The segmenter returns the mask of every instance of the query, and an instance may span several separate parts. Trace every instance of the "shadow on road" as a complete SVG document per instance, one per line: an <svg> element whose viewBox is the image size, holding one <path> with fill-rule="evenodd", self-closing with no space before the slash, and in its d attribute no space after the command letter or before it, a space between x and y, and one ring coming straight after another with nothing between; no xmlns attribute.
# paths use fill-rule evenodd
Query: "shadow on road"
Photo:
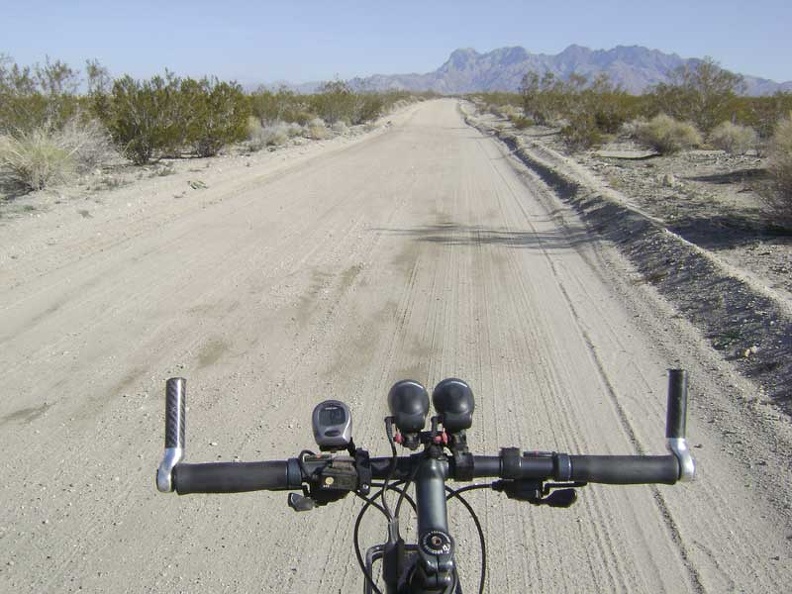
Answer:
<svg viewBox="0 0 792 594"><path fill-rule="evenodd" d="M501 245L514 248L548 250L572 250L582 245L597 240L582 228L578 229L561 229L556 232L537 232L529 230L519 231L500 228L492 228L479 225L468 225L446 222L433 225L428 225L409 228L378 228L374 230L384 233L402 236L413 237L418 241L453 246Z"/></svg>

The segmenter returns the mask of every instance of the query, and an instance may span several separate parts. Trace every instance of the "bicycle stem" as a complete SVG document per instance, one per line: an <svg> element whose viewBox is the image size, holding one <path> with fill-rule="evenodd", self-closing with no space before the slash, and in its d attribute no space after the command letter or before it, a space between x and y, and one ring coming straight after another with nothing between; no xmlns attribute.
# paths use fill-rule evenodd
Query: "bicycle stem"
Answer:
<svg viewBox="0 0 792 594"><path fill-rule="evenodd" d="M445 483L448 476L448 462L441 449L431 445L427 450L427 456L420 465L415 482L417 507L422 512L418 514L418 575L414 577L426 588L447 588L455 581L454 542L448 529Z"/></svg>

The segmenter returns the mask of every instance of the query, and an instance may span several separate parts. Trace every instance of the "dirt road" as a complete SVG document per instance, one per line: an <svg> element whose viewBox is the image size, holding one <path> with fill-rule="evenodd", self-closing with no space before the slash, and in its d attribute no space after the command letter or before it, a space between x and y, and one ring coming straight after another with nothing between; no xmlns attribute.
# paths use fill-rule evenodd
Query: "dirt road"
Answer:
<svg viewBox="0 0 792 594"><path fill-rule="evenodd" d="M615 250L591 237L557 199L516 165L500 145L464 124L456 101L444 100L417 105L393 117L392 127L353 143L333 145L296 156L200 172L205 189L175 194L195 173L150 180L115 192L88 213L45 214L40 220L9 221L0 229L0 452L0 592L358 592L363 585L351 546L354 500L300 515L287 508L284 494L176 497L156 493L153 476L161 455L164 379L177 374L188 378L188 460L282 459L311 446L310 411L324 397L342 398L353 408L356 442L383 456L388 450L382 426L388 388L396 379L414 378L430 386L450 375L470 381L478 402L469 441L478 453L495 453L500 445L581 453L662 453L666 368L682 365L691 369L693 406L688 429L700 469L697 482L676 487L587 487L571 510L534 508L489 492L470 496L489 538L488 592L541 592L783 592L792 580L792 523L788 423L771 409L760 419L742 413L751 387L729 372L695 332L631 272ZM460 507L452 512L465 591L475 591L479 552L472 525ZM384 533L374 521L363 528L369 543Z"/></svg>

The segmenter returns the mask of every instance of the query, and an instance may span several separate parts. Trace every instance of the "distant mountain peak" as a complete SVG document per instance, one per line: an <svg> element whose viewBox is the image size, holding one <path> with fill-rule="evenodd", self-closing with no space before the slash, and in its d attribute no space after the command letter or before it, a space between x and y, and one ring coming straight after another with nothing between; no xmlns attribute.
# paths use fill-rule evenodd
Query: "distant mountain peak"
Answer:
<svg viewBox="0 0 792 594"><path fill-rule="evenodd" d="M453 70L465 70L469 65L474 63L479 58L480 54L475 50L471 48L463 48L455 50L451 53L447 61L440 69L445 68L446 71Z"/></svg>
<svg viewBox="0 0 792 594"><path fill-rule="evenodd" d="M614 82L629 92L640 93L655 84L668 81L668 74L679 66L697 63L697 59L684 59L675 53L669 54L637 45L619 45L611 49L594 50L577 44L571 44L557 55L533 54L518 46L503 47L482 54L472 48L461 48L453 51L446 62L433 72L422 74L379 75L351 81L354 86L374 90L386 90L401 89L413 91L434 91L447 94L456 94L487 91L517 91L524 75L530 71L551 72L564 79L574 73L592 78L604 72ZM745 76L747 93L753 95L771 94L780 90L792 91L792 81L781 84L751 76Z"/></svg>

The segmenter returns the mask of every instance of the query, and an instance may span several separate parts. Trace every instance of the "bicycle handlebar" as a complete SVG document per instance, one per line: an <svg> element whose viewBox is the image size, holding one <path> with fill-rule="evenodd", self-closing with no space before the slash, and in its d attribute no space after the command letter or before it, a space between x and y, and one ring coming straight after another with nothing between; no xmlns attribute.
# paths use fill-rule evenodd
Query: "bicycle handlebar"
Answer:
<svg viewBox="0 0 792 594"><path fill-rule="evenodd" d="M464 468L457 470L455 457L449 459L448 478L458 480L492 477L510 480L546 480L586 482L610 484L639 484L650 483L673 484L679 480L691 480L696 472L685 438L687 398L687 372L675 369L669 371L668 402L666 429L667 445L673 455L657 456L572 455L557 453L521 453L515 448L504 448L498 456L469 455ZM298 489L328 462L322 459L306 462L296 459L240 463L233 462L192 464L180 463L185 450L185 417L186 381L182 378L170 378L166 385L165 455L157 473L157 487L162 492L175 491L180 494L197 493L227 493L260 490L283 490ZM408 480L419 462L414 455L395 458L366 458L372 479Z"/></svg>
<svg viewBox="0 0 792 594"><path fill-rule="evenodd" d="M180 495L195 493L229 493L268 490L274 491L300 488L302 481L297 467L297 480L290 480L289 467L292 461L278 461L248 462L226 462L195 464L180 463L175 466L173 477L175 491Z"/></svg>
<svg viewBox="0 0 792 594"><path fill-rule="evenodd" d="M541 481L548 480L627 485L651 483L674 484L680 479L680 464L675 456L604 456L526 453L520 456L513 470L504 461L512 457L507 451L498 456L473 456L473 477ZM297 489L328 461L303 462L304 473L297 458L258 462L228 462L192 464L181 463L174 466L173 483L176 492L180 495L198 493L229 493L262 490L276 491ZM390 477L395 480L405 480L410 477L419 461L414 457L400 457L395 468L391 470L392 458L370 458L373 479L380 480ZM454 465L450 462L448 477L456 480L457 474Z"/></svg>
<svg viewBox="0 0 792 594"><path fill-rule="evenodd" d="M332 443L316 438L321 451L318 455L305 450L295 459L247 462L184 463L185 437L186 379L170 378L166 384L165 454L157 472L157 488L163 492L175 491L181 495L197 493L232 493L264 490L289 492L288 505L297 512L339 500L352 492L366 500L355 524L355 550L366 579L364 592L379 592L372 577L372 565L381 559L387 594L405 591L399 585L402 576L410 582L409 592L457 592L458 578L454 561L454 541L448 527L446 500L470 489L487 487L506 494L510 499L555 507L569 507L576 499L575 488L591 483L623 485L656 483L669 484L692 479L696 469L686 441L687 374L682 370L669 370L666 436L670 455L573 455L555 452L521 452L517 447L502 448L498 455L474 455L468 448L465 430L471 427L474 404L472 392L467 384L453 378L439 383L431 397L437 414L431 418L431 429L423 432L428 406L427 390L415 382L396 382L389 395L390 416L385 419L386 431L394 455L371 458L365 449L355 447L350 436ZM394 516L385 504L385 494L390 488L405 493L404 483L415 485L418 543L407 546L398 533L398 505ZM357 528L363 514L373 503L388 519L388 542L368 549L365 564L358 548ZM352 426L348 409L341 417L321 415L328 400L318 405L313 418L315 436ZM485 568L484 535L472 509L466 504L478 527L482 552L482 566L479 592L483 592ZM499 480L452 489L445 482L449 480L469 482L486 478ZM411 450L423 446L422 452L396 456L396 442ZM368 497L372 487L380 488L378 496ZM402 575L400 568L409 563L413 568ZM338 453L344 446L349 454ZM373 502L379 495L382 505Z"/></svg>

